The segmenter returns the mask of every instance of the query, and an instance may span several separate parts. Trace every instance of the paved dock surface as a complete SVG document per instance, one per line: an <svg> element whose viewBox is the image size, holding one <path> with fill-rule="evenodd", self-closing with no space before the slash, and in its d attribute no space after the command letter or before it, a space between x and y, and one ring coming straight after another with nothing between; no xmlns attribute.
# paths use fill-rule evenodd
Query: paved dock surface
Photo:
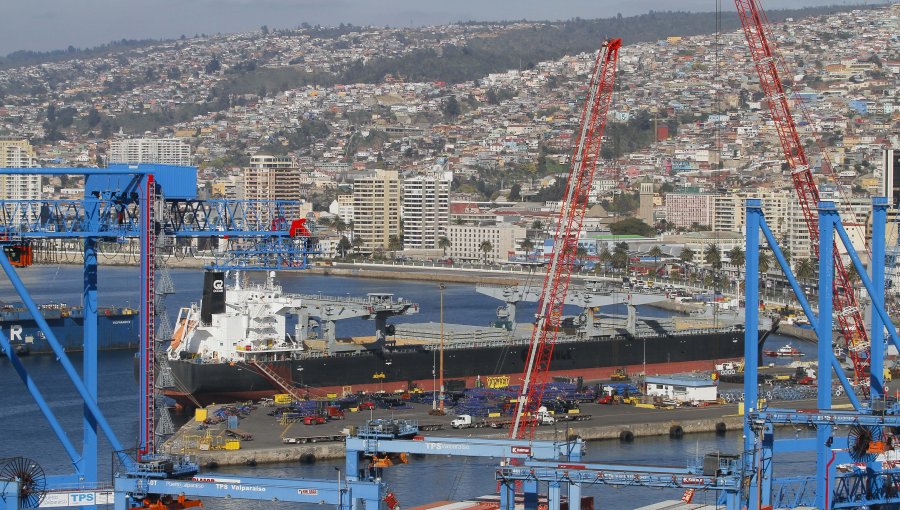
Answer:
<svg viewBox="0 0 900 510"><path fill-rule="evenodd" d="M313 462L317 459L344 457L344 444L342 440L334 441L353 427L363 426L371 418L416 420L421 426L429 425L441 428L421 433L426 436L500 438L508 437L509 429L480 428L454 429L449 424L456 415L430 416L431 404L411 404L412 408L395 410L377 409L369 411L347 412L344 420L332 420L320 425L306 425L301 422L282 424L279 419L268 414L274 407L259 406L247 417L240 420L239 429L253 435L252 441L241 441L240 450L234 451L219 450L201 451L183 446L195 444L198 438L205 435L223 438L213 443L223 443L226 439L224 423L204 427L192 420L183 426L166 444L165 448L172 453L196 454L202 465L226 465L280 462ZM627 430L638 442L640 437L669 435L676 426L681 429L679 433L712 432L724 426L728 432L736 432L742 428L743 417L738 414L738 404L670 409L650 409L624 405L581 404L581 415L592 415L588 421L560 422L554 425L540 426L536 431L536 438L545 440L564 439L568 428L586 440L617 439ZM778 407L810 409L815 407L814 399L774 403ZM286 436L308 441L302 444L283 444ZM211 411L222 406L209 406ZM836 398L836 404L845 403Z"/></svg>

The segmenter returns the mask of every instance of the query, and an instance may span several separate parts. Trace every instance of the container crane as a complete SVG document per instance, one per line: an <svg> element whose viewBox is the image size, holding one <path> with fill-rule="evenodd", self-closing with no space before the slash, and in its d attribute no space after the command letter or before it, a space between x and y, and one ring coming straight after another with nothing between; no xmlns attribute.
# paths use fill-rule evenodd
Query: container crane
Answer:
<svg viewBox="0 0 900 510"><path fill-rule="evenodd" d="M756 68L772 119L776 127L785 158L789 166L793 183L796 190L816 259L820 252L817 215L816 210L820 197L811 168L792 115L789 96L780 77L786 73L781 55L777 53L765 13L757 0L734 0L743 27L751 57ZM867 380L870 364L870 343L864 320L836 242L832 246L835 270L832 288L835 313L848 354L853 364L856 385L866 397L869 391Z"/></svg>
<svg viewBox="0 0 900 510"><path fill-rule="evenodd" d="M600 152L600 147L613 92L618 52L622 41L618 38L605 41L596 57L587 96L581 116L581 130L572 159L565 197L560 209L554 240L554 249L545 276L539 304L539 309L532 335L516 411L515 419L510 436L514 438L532 437L536 423L535 413L540 406L554 346L562 316L565 299L570 279L579 236L588 202L588 197Z"/></svg>

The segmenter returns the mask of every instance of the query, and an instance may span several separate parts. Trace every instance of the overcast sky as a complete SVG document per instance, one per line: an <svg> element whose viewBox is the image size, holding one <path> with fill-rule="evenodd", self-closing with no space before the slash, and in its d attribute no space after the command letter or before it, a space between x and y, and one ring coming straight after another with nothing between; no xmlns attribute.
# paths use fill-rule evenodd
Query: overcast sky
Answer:
<svg viewBox="0 0 900 510"><path fill-rule="evenodd" d="M411 26L473 20L531 19L540 20L610 17L620 13L625 16L645 13L651 10L715 11L716 0L368 0L7 0L0 17L0 54L21 50L48 50L65 48L70 45L88 47L118 39L169 38L200 33L227 33L251 30L267 24L270 28L291 28L303 23L334 25L344 22L363 25ZM765 0L763 4L767 9L859 3L863 0ZM721 0L723 10L734 11L732 0Z"/></svg>

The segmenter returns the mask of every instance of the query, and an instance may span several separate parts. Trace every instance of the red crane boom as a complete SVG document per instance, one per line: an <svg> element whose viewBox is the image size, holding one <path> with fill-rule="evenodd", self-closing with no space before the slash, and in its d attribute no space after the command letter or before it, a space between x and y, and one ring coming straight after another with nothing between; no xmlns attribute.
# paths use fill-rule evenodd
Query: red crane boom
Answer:
<svg viewBox="0 0 900 510"><path fill-rule="evenodd" d="M556 338L562 316L564 303L569 284L579 236L588 202L588 198L600 152L600 145L612 96L618 55L622 39L610 39L604 43L597 55L580 123L581 129L572 160L566 190L566 195L560 209L554 240L554 247L544 280L535 326L533 330L514 422L511 432L513 438L533 437L536 412L540 405Z"/></svg>
<svg viewBox="0 0 900 510"><path fill-rule="evenodd" d="M755 65L786 160L790 168L793 182L796 189L816 258L819 253L819 242L817 208L819 194L807 156L801 144L800 137L791 112L790 100L779 76L786 74L781 57L775 51L766 15L756 0L735 0L752 59ZM834 308L847 351L854 367L855 381L864 394L868 392L867 377L870 363L869 354L869 339L856 297L849 282L848 273L841 258L835 240L834 249L835 271L833 285Z"/></svg>

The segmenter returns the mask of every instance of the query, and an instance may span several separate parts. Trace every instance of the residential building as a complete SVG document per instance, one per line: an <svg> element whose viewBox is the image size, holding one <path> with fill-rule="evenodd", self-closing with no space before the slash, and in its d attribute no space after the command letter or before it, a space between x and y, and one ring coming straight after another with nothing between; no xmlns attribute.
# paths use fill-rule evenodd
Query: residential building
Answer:
<svg viewBox="0 0 900 510"><path fill-rule="evenodd" d="M108 163L113 164L134 164L149 163L186 166L191 166L191 146L183 141L173 138L139 138L133 139L113 140L110 146Z"/></svg>
<svg viewBox="0 0 900 510"><path fill-rule="evenodd" d="M405 180L403 187L403 209L402 216L404 223L404 249L429 249L438 248L438 241L441 237L446 235L446 229L450 220L449 197L453 174L438 167L436 170Z"/></svg>
<svg viewBox="0 0 900 510"><path fill-rule="evenodd" d="M516 225L502 223L493 225L449 225L447 229L448 239L450 243L448 254L451 258L462 260L485 260L489 262L496 262L509 260L509 256L515 253L518 241L526 237L526 229ZM485 240L490 244L490 250L486 252L482 250L482 244Z"/></svg>
<svg viewBox="0 0 900 510"><path fill-rule="evenodd" d="M689 228L696 225L709 227L713 224L714 212L714 195L701 193L667 193L665 203L666 219L668 223L681 228Z"/></svg>
<svg viewBox="0 0 900 510"><path fill-rule="evenodd" d="M41 198L41 175L0 175L0 199L9 200L36 200ZM27 168L37 166L34 151L30 143L26 140L10 137L0 137L0 166L7 168Z"/></svg>
<svg viewBox="0 0 900 510"><path fill-rule="evenodd" d="M353 222L353 213L354 209L353 204L354 198L352 194L346 194L342 195L338 195L334 201L329 206L329 213L338 216L346 224Z"/></svg>
<svg viewBox="0 0 900 510"><path fill-rule="evenodd" d="M282 205L281 213L288 219L301 218L306 216L311 210L311 205L305 201L302 192L303 171L293 165L292 160L288 157L259 154L251 157L250 166L244 170L243 189L243 196L244 200L283 201L297 202L293 205Z"/></svg>
<svg viewBox="0 0 900 510"><path fill-rule="evenodd" d="M353 184L353 211L354 237L359 237L363 242L361 247L363 251L371 252L379 248L388 249L391 236L400 236L400 217L401 201L400 182L398 172L394 170L376 170L355 178Z"/></svg>

